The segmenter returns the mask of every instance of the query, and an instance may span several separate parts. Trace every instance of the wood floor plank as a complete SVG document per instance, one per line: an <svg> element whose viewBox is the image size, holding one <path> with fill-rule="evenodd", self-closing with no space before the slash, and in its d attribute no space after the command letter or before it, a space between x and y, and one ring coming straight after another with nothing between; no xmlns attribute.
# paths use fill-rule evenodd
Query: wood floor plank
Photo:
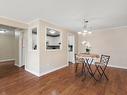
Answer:
<svg viewBox="0 0 127 95"><path fill-rule="evenodd" d="M99 82L94 81L92 78L86 77L87 78L83 81L81 81L83 77L75 76L74 69L74 65L70 65L70 66L56 71L54 72L38 78L38 77L35 76L26 71L22 68L19 68L15 66L13 61L9 61L11 62L6 62L0 63L0 95L126 95L127 91L127 70L123 69L112 68L108 68L107 72L109 79L109 81L105 81L107 80L104 78Z"/></svg>

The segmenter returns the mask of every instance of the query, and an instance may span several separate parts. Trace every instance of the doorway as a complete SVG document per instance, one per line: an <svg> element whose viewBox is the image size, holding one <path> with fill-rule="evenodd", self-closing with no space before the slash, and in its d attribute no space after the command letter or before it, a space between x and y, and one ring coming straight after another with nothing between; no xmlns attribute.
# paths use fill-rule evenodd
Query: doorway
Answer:
<svg viewBox="0 0 127 95"><path fill-rule="evenodd" d="M75 63L75 36L73 34L69 34L68 37L68 63Z"/></svg>
<svg viewBox="0 0 127 95"><path fill-rule="evenodd" d="M25 51L26 47L24 45L24 30L20 29L15 29L17 28L1 25L0 26L0 63L4 63L4 62L6 63L10 61L14 61L13 62L16 66L21 67L25 65Z"/></svg>

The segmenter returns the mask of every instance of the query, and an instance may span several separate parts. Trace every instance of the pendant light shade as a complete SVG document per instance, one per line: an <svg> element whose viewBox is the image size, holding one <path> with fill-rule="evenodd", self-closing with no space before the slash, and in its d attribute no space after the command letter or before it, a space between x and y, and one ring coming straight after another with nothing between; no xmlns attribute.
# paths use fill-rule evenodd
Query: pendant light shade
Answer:
<svg viewBox="0 0 127 95"><path fill-rule="evenodd" d="M87 28L88 21L84 19L83 20L84 23L83 27L83 31L82 32L78 32L79 35L83 35L84 36L88 34L92 34L92 32L88 31L88 26Z"/></svg>

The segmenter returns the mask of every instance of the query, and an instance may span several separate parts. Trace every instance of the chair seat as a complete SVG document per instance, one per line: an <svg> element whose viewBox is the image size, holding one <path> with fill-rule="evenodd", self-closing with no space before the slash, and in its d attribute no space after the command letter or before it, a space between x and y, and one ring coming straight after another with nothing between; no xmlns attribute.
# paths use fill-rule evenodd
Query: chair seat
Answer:
<svg viewBox="0 0 127 95"><path fill-rule="evenodd" d="M78 59L77 58L76 63L84 63L84 59Z"/></svg>

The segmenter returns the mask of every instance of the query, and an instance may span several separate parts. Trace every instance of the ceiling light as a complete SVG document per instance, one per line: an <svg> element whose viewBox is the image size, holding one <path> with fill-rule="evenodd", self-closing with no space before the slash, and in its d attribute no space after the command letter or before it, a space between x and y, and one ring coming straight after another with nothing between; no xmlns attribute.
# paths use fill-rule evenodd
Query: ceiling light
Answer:
<svg viewBox="0 0 127 95"><path fill-rule="evenodd" d="M83 31L82 32L78 32L78 34L82 34L84 36L88 34L92 34L93 33L88 31L88 26L87 28L88 21L84 19L83 20L84 22L83 27Z"/></svg>
<svg viewBox="0 0 127 95"><path fill-rule="evenodd" d="M0 30L0 33L5 33L5 30Z"/></svg>
<svg viewBox="0 0 127 95"><path fill-rule="evenodd" d="M83 31L77 33L80 35L81 34L84 36L88 34L92 34L92 32L90 31L88 31L88 26L87 28L88 21L84 19L83 20L84 22L83 27Z"/></svg>
<svg viewBox="0 0 127 95"><path fill-rule="evenodd" d="M51 34L55 34L57 32L53 30L50 30L50 31Z"/></svg>
<svg viewBox="0 0 127 95"><path fill-rule="evenodd" d="M83 32L86 33L88 32L85 28Z"/></svg>
<svg viewBox="0 0 127 95"><path fill-rule="evenodd" d="M88 34L92 34L92 32L88 32Z"/></svg>
<svg viewBox="0 0 127 95"><path fill-rule="evenodd" d="M78 34L81 34L81 32L78 32Z"/></svg>

